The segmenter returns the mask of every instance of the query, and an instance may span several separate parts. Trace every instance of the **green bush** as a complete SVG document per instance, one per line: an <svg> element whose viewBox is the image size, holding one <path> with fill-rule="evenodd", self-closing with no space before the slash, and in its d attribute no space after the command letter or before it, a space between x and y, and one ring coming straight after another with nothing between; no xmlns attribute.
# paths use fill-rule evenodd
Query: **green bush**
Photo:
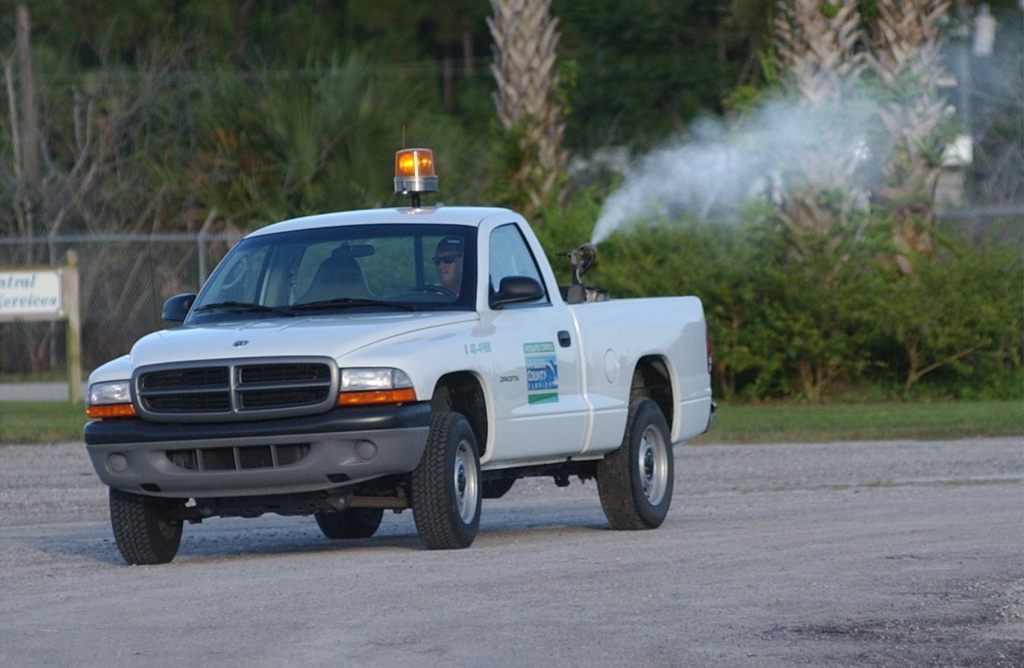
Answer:
<svg viewBox="0 0 1024 668"><path fill-rule="evenodd" d="M763 210L751 209L742 225L702 223L693 218L644 221L618 231L600 244L597 264L584 281L608 289L614 298L695 294L703 300L714 347L714 394L726 400L921 399L944 398L987 399L1023 398L1024 392L1024 268L1018 250L1006 245L979 249L964 240L948 241L933 255L915 259L914 271L906 276L893 264L887 229L882 222L872 221L876 234L857 239L838 234L811 254L796 256L781 230ZM588 240L600 210L593 194L584 194L563 209L545 211L537 231L562 282L569 281L568 262L556 255Z"/></svg>
<svg viewBox="0 0 1024 668"><path fill-rule="evenodd" d="M891 379L898 377L902 394L909 397L936 394L966 398L997 398L1020 397L1023 391L1021 380L1022 337L1024 333L1024 272L1018 254L1009 246L978 248L959 238L935 256L917 262L913 274L892 276L886 283L884 297L873 314L873 319L887 338L888 354L874 353Z"/></svg>

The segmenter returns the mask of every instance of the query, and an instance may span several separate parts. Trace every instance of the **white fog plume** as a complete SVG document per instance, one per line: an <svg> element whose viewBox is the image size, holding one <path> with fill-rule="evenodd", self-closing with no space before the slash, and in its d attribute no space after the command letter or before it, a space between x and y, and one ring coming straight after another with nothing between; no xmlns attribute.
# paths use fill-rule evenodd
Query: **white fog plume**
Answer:
<svg viewBox="0 0 1024 668"><path fill-rule="evenodd" d="M772 196L782 185L789 190L809 185L824 186L841 184L867 158L868 114L860 107L849 103L841 109L811 110L791 104L772 103L735 128L727 129L720 121L704 119L695 123L686 139L657 150L638 160L626 174L622 186L608 197L593 231L592 242L598 244L623 225L652 217L672 217L684 211L693 212L702 219L737 220L736 206L748 198Z"/></svg>

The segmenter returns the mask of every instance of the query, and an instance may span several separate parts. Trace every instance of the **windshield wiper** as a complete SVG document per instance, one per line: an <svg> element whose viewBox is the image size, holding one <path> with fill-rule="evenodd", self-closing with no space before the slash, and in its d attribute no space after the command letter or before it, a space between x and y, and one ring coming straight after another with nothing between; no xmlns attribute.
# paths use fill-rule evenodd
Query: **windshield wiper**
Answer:
<svg viewBox="0 0 1024 668"><path fill-rule="evenodd" d="M233 301L227 301L204 305L195 309L196 312L211 311L246 312L273 313L279 314L284 316L293 317L296 315L293 310L286 308L272 307L259 304Z"/></svg>
<svg viewBox="0 0 1024 668"><path fill-rule="evenodd" d="M403 304L371 299L355 298L342 297L328 300L322 300L306 303L292 305L292 309L296 311L309 310L326 310L340 308L360 307L369 306L379 306L393 308L410 311L416 311L414 307Z"/></svg>

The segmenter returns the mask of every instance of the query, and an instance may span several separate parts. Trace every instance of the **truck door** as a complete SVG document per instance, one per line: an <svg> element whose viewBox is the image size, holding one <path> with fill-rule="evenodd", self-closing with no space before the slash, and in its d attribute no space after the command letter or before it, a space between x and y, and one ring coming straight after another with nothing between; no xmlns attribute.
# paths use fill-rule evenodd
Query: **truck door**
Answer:
<svg viewBox="0 0 1024 668"><path fill-rule="evenodd" d="M493 329L492 341L493 381L496 418L493 450L487 458L488 463L501 461L510 462L547 456L558 457L575 455L582 449L586 430L587 409L581 385L581 363L574 322L568 310L560 303L554 305L548 295L541 299L523 304L510 304L489 313ZM494 228L489 237L489 288L493 291L499 287L502 279L509 276L527 276L545 285L529 247L515 223Z"/></svg>

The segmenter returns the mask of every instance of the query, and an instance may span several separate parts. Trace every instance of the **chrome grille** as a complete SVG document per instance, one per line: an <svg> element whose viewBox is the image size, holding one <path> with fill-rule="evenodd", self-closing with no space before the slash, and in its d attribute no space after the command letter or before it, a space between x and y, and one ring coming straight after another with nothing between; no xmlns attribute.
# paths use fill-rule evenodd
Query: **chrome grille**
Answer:
<svg viewBox="0 0 1024 668"><path fill-rule="evenodd" d="M294 406L321 403L326 396L330 387L318 387L312 388L285 390L274 390L242 391L241 396L242 410L255 410L265 408L274 408L282 406Z"/></svg>
<svg viewBox="0 0 1024 668"><path fill-rule="evenodd" d="M338 372L332 360L323 358L284 359L269 358L256 360L219 361L201 365L156 365L136 370L133 382L137 407L142 418L158 421L185 422L208 422L250 420L311 414L326 411L334 406L338 385Z"/></svg>
<svg viewBox="0 0 1024 668"><path fill-rule="evenodd" d="M241 382L250 384L261 383L278 383L298 381L330 381L330 369L324 364L278 364L266 365L248 365L239 367Z"/></svg>
<svg viewBox="0 0 1024 668"><path fill-rule="evenodd" d="M230 396L228 392L211 393L186 395L159 395L146 397L147 406L150 410L166 412L221 412L230 410Z"/></svg>
<svg viewBox="0 0 1024 668"><path fill-rule="evenodd" d="M169 388L192 387L212 387L228 385L228 367L208 367L210 368L187 369L176 369L160 372L147 373L142 379L142 388L149 390L155 390Z"/></svg>

